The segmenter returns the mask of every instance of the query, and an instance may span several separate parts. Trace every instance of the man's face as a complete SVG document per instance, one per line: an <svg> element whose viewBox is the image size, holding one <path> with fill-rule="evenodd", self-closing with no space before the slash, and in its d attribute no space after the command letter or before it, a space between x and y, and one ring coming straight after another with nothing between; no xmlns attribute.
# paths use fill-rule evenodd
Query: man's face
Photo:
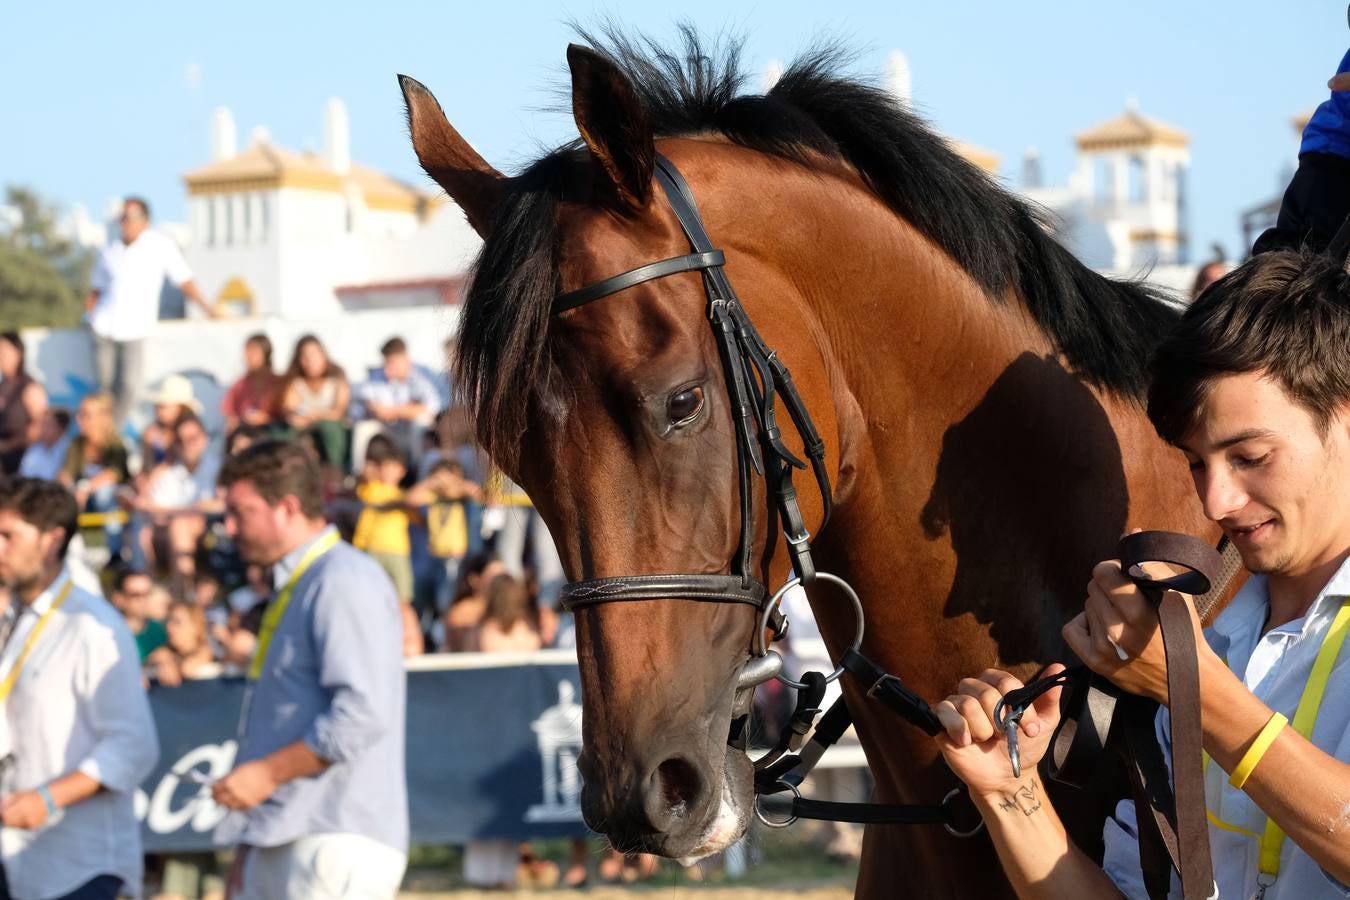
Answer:
<svg viewBox="0 0 1350 900"><path fill-rule="evenodd" d="M148 224L144 211L137 203L124 204L119 221L121 238L124 244L131 244L142 234Z"/></svg>
<svg viewBox="0 0 1350 900"><path fill-rule="evenodd" d="M42 580L44 565L49 555L54 552L63 535L60 528L43 532L34 525L26 521L14 510L0 510L0 583L9 589L21 592L40 586L38 582Z"/></svg>
<svg viewBox="0 0 1350 900"><path fill-rule="evenodd" d="M412 367L410 357L405 353L395 353L385 357L384 368L385 373L388 378L395 381L405 380L409 376Z"/></svg>
<svg viewBox="0 0 1350 900"><path fill-rule="evenodd" d="M241 555L247 562L263 566L272 566L284 555L286 527L292 511L288 506L294 504L294 498L285 497L275 506L271 505L257 491L250 481L239 481L230 486L225 493L225 521L227 531L235 541Z"/></svg>
<svg viewBox="0 0 1350 900"><path fill-rule="evenodd" d="M1299 576L1344 552L1350 522L1350 471L1350 424L1343 413L1333 417L1323 436L1309 411L1294 402L1278 383L1256 372L1224 377L1215 383L1195 427L1182 442L1206 516L1219 523L1241 554L1245 566L1254 573Z"/></svg>
<svg viewBox="0 0 1350 900"><path fill-rule="evenodd" d="M143 617L150 598L153 585L149 575L136 574L126 578L121 590L115 592L114 599L114 604L126 617Z"/></svg>
<svg viewBox="0 0 1350 900"><path fill-rule="evenodd" d="M194 421L186 421L178 426L176 434L180 457L187 466L194 468L201 459L209 445L209 437L199 423Z"/></svg>

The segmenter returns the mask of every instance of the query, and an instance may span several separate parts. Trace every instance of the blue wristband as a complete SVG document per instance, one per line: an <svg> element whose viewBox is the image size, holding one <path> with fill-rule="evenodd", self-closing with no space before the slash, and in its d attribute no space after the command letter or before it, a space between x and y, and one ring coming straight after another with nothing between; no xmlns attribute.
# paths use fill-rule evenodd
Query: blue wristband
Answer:
<svg viewBox="0 0 1350 900"><path fill-rule="evenodd" d="M55 802L49 790L48 786L44 785L36 789L37 795L43 800L46 810L49 819L55 817L59 811L59 807Z"/></svg>

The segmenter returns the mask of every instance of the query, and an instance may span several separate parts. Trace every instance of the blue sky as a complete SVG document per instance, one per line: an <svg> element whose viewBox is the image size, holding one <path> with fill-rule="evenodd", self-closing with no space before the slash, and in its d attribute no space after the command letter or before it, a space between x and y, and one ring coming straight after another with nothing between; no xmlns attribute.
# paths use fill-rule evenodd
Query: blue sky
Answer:
<svg viewBox="0 0 1350 900"><path fill-rule="evenodd" d="M410 73L433 89L455 125L498 167L508 171L533 158L537 149L575 136L568 116L542 112L562 76L569 17L594 24L603 15L663 37L680 17L708 32L727 31L747 37L745 63L757 72L771 60L785 60L822 33L843 39L859 50L857 73L879 77L890 50L901 49L909 58L916 107L946 133L1000 153L1005 176L1016 177L1024 148L1039 147L1047 183L1063 183L1073 162L1072 134L1120 113L1133 96L1142 112L1186 129L1192 135L1192 245L1200 256L1217 239L1233 254L1239 251L1238 212L1276 194L1296 144L1289 118L1326 98L1325 84L1350 42L1344 3L1307 0L1216 2L944 2L754 2L691 0L674 5L512 2L349 4L239 0L228 4L4 4L5 51L0 56L0 183L23 183L64 204L83 203L97 214L120 193L143 193L162 219L186 217L180 174L207 161L209 113L219 104L232 108L242 144L255 124L267 127L275 143L296 149L321 146L323 103L333 95L347 102L354 159L427 187L408 145L395 73Z"/></svg>

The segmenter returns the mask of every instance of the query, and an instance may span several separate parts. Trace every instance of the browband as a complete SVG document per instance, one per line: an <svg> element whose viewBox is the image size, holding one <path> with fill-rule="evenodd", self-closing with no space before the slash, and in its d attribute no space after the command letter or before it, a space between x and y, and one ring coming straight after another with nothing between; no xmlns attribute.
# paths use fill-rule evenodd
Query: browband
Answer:
<svg viewBox="0 0 1350 900"><path fill-rule="evenodd" d="M553 301L552 313L556 314L583 305L645 282L681 272L706 269L726 264L724 254L719 249L706 252L693 253L653 262L557 296Z"/></svg>
<svg viewBox="0 0 1350 900"><path fill-rule="evenodd" d="M743 603L762 609L768 597L765 585L752 581L747 587L740 576L697 574L648 574L644 575L612 577L569 583L561 590L560 605L567 610L609 602L672 598L711 602L734 602Z"/></svg>

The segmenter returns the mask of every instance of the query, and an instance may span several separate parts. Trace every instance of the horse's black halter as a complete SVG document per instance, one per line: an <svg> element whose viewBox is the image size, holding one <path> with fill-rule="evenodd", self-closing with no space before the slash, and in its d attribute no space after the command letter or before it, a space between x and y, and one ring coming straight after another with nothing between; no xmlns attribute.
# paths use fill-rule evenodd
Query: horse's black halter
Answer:
<svg viewBox="0 0 1350 900"><path fill-rule="evenodd" d="M772 597L755 575L751 470L765 478L788 544L794 575L802 584L810 584L816 574L810 551L810 539L791 479L792 470L807 468L784 444L776 419L775 398L780 394L802 441L823 500L826 520L831 510L831 488L824 462L824 445L785 365L759 335L724 272L725 254L713 248L687 183L672 162L658 154L654 172L694 252L651 263L555 297L552 311L558 314L658 278L681 272L701 271L708 300L708 314L721 357L736 430L741 530L738 548L728 574L645 574L590 579L565 585L560 604L570 610L607 602L673 598L698 601L746 603L763 612Z"/></svg>

